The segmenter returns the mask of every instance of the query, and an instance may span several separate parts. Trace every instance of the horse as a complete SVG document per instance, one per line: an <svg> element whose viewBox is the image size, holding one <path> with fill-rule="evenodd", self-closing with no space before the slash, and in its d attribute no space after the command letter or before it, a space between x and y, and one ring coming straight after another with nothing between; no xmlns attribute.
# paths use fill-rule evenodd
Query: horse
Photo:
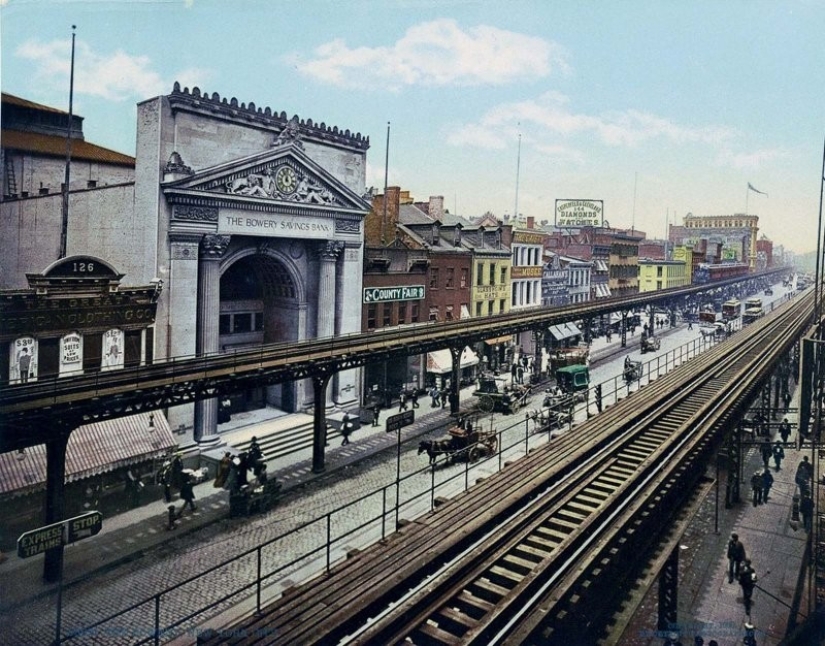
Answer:
<svg viewBox="0 0 825 646"><path fill-rule="evenodd" d="M439 440L424 440L419 443L418 454L425 452L428 454L430 464L434 465L439 455L444 454L448 454L452 452L452 443L450 439L443 439Z"/></svg>

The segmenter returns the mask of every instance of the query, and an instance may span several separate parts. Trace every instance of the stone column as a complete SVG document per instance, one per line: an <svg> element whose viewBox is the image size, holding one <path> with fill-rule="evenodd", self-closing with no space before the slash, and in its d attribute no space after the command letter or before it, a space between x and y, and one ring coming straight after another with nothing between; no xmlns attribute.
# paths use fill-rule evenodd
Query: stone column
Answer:
<svg viewBox="0 0 825 646"><path fill-rule="evenodd" d="M316 250L320 261L317 309L317 338L333 337L335 333L336 274L336 261L343 248L343 243L335 241L329 241ZM326 387L325 404L326 408L330 408L334 405L332 389Z"/></svg>
<svg viewBox="0 0 825 646"><path fill-rule="evenodd" d="M200 249L198 275L197 355L214 354L219 352L220 280L220 261L230 241L230 237L225 235L207 234L202 239ZM217 412L218 402L217 398L197 401L195 420L195 440L199 442L204 438L215 434L217 429Z"/></svg>
<svg viewBox="0 0 825 646"><path fill-rule="evenodd" d="M337 266L336 289L336 309L335 332L336 336L361 332L361 317L362 287L361 248L349 244L345 248ZM333 381L335 402L345 407L361 400L361 384L360 367L338 372Z"/></svg>

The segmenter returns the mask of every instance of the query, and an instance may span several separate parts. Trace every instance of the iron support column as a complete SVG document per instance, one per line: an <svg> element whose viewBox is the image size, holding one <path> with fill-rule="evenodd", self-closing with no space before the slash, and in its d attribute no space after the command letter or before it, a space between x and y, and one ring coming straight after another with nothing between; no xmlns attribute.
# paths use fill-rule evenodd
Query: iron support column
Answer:
<svg viewBox="0 0 825 646"><path fill-rule="evenodd" d="M460 408L460 361L463 350L463 347L450 347L449 349L451 356L452 362L450 391L449 395L450 411L451 415L457 415Z"/></svg>
<svg viewBox="0 0 825 646"><path fill-rule="evenodd" d="M662 631L667 631L677 623L678 597L678 562L679 546L677 545L671 552L665 563L659 578L659 586L657 630Z"/></svg>
<svg viewBox="0 0 825 646"><path fill-rule="evenodd" d="M314 392L313 421L313 439L312 472L321 473L325 471L325 449L327 442L326 413L326 394L332 373L324 373L312 377Z"/></svg>
<svg viewBox="0 0 825 646"><path fill-rule="evenodd" d="M66 450L71 430L67 429L63 425L58 425L58 433L53 438L46 442L46 491L44 524L49 525L64 520L65 514L65 501L64 494ZM58 581L61 575L63 563L63 545L45 551L43 578L45 582L49 583Z"/></svg>

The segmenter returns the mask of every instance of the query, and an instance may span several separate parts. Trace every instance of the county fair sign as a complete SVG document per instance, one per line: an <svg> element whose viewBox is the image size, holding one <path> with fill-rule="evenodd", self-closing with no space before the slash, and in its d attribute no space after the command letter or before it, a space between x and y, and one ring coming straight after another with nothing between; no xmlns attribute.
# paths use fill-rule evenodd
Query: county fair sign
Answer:
<svg viewBox="0 0 825 646"><path fill-rule="evenodd" d="M422 284L417 286L406 286L374 287L364 288L364 303L412 300L419 300L425 298L425 289Z"/></svg>
<svg viewBox="0 0 825 646"><path fill-rule="evenodd" d="M601 227L603 222L603 200L556 200L555 217L556 215L555 225L558 227L582 227L586 226Z"/></svg>

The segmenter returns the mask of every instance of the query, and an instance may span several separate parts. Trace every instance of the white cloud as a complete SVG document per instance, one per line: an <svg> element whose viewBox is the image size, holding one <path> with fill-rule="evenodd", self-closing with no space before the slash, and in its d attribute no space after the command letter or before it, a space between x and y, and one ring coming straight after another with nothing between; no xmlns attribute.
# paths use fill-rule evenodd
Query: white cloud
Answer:
<svg viewBox="0 0 825 646"><path fill-rule="evenodd" d="M363 47L351 48L340 38L319 46L308 61L293 55L290 61L299 71L324 83L353 88L373 88L378 87L394 89L414 85L437 86L451 85L457 86L500 85L519 79L545 77L553 71L568 72L567 53L561 46L543 39L484 25L463 29L454 20L442 19L413 26L393 45L386 47Z"/></svg>
<svg viewBox="0 0 825 646"><path fill-rule="evenodd" d="M500 149L506 144L501 139L511 140L519 124L524 128L531 131L534 142L548 150L558 145L558 139L567 139L579 136L594 137L607 146L635 146L652 139L663 139L676 143L689 143L693 142L718 145L734 136L734 131L721 127L689 127L678 124L663 117L637 110L616 111L599 115L592 115L574 112L570 107L568 98L555 92L542 94L538 99L499 105L487 111L477 123L467 124L454 130L448 137L448 142L455 145L472 145L483 148Z"/></svg>
<svg viewBox="0 0 825 646"><path fill-rule="evenodd" d="M728 149L723 149L718 154L715 161L716 165L726 167L730 167L736 169L757 169L763 167L766 163L774 160L787 158L791 155L787 151L780 149L763 149L745 153L735 153Z"/></svg>
<svg viewBox="0 0 825 646"><path fill-rule="evenodd" d="M132 98L143 99L170 91L174 80L179 80L183 84L191 85L208 81L208 71L197 69L182 70L172 79L164 79L152 67L152 60L146 56L133 56L122 51L106 54L95 53L85 42L77 40L76 45L74 90L76 94L100 97L107 100L120 102ZM17 57L28 60L34 64L33 81L44 89L64 91L68 84L71 64L71 40L57 40L45 43L30 39L15 51Z"/></svg>

